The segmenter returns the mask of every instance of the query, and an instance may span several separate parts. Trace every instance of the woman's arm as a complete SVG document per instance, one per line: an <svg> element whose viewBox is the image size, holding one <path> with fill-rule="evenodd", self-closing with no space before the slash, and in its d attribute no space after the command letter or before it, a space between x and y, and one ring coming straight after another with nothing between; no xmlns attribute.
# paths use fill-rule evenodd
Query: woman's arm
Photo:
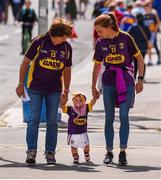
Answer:
<svg viewBox="0 0 161 180"><path fill-rule="evenodd" d="M96 85L98 78L101 68L101 64L99 64L95 63L93 68L92 79L92 93L93 97L99 97L99 91L97 90Z"/></svg>
<svg viewBox="0 0 161 180"><path fill-rule="evenodd" d="M144 60L141 54L139 54L136 58L138 66L138 80L136 84L136 93L141 93L139 92L143 91L143 80L144 66Z"/></svg>
<svg viewBox="0 0 161 180"><path fill-rule="evenodd" d="M24 97L24 85L25 77L27 72L28 66L31 61L31 60L26 57L24 57L24 59L20 67L19 78L19 83L16 89L16 92L19 97L21 97L22 94Z"/></svg>
<svg viewBox="0 0 161 180"><path fill-rule="evenodd" d="M64 84L64 89L62 94L60 104L66 104L66 103L68 100L68 96L69 90L71 79L71 67L65 67L64 71L63 72L63 84L64 82L63 86Z"/></svg>

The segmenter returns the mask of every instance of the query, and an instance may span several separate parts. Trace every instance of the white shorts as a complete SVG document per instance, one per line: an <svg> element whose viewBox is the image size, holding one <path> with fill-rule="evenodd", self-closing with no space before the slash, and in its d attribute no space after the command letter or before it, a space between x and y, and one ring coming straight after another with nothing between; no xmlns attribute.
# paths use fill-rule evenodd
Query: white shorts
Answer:
<svg viewBox="0 0 161 180"><path fill-rule="evenodd" d="M87 145L89 145L89 139L87 133L82 133L84 134L76 134L68 135L67 140L67 144L71 146L72 147L79 148L83 148Z"/></svg>

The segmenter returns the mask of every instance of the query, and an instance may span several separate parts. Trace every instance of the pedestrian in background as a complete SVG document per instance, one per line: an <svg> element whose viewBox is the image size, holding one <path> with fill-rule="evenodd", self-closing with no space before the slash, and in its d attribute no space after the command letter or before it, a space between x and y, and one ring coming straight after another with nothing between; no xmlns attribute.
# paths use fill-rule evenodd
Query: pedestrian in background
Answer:
<svg viewBox="0 0 161 180"><path fill-rule="evenodd" d="M26 135L27 147L27 153L26 164L32 165L36 163L37 143L38 137L38 133L40 118L41 110L43 99L45 99L46 113L46 119L47 127L46 131L45 152L47 163L52 164L56 163L55 155L55 151L57 143L57 135L58 131L57 118L58 108L60 101L66 102L68 98L68 95L71 78L72 54L72 49L70 44L65 40L72 35L72 28L68 21L61 18L54 20L49 30L46 34L35 37L26 53L23 61L20 68L19 83L16 89L16 92L19 97L24 96L24 86L25 76L27 72L28 65L31 64L29 72L27 85L29 89L29 95L30 99L29 103L31 112L31 116L27 124L27 131Z"/></svg>
<svg viewBox="0 0 161 180"><path fill-rule="evenodd" d="M24 47L24 40L25 42L24 37L25 33L28 33L29 37L29 41L31 41L32 37L32 32L34 24L37 20L37 17L35 12L33 8L31 8L31 2L30 0L26 0L25 2L25 6L22 8L18 14L17 18L18 22L22 22L22 41L21 39L22 50L21 54L24 54L26 50Z"/></svg>
<svg viewBox="0 0 161 180"><path fill-rule="evenodd" d="M69 115L68 124L68 135L67 142L71 147L71 151L73 158L73 163L75 164L79 163L79 159L78 148L83 148L86 162L88 162L90 159L90 151L89 140L87 132L87 121L88 113L92 111L92 108L96 102L98 96L93 97L93 99L88 103L86 103L87 99L85 95L84 94L80 92L73 93L73 95L72 102L73 100L73 106L69 106L64 103L61 104L61 107L64 113L66 113Z"/></svg>
<svg viewBox="0 0 161 180"><path fill-rule="evenodd" d="M103 98L105 110L105 132L106 148L107 152L104 161L105 164L109 164L112 163L114 155L113 154L114 127L113 126L115 115L115 107L119 107L120 128L119 133L120 140L120 144L119 165L123 166L127 164L126 154L125 149L126 151L128 141L129 133L129 110L133 107L135 92L140 93L143 89L143 77L144 65L143 58L140 51L135 43L133 38L127 33L119 30L118 24L115 16L114 13L104 14L97 17L94 24L97 32L100 37L97 41L93 58L94 64L92 78L92 91L93 97L96 97L99 93L96 87L97 82L102 62L105 66L105 70L102 77L103 89ZM134 56L137 60L138 64L138 80L135 86L133 68L132 62L133 64Z"/></svg>
<svg viewBox="0 0 161 180"><path fill-rule="evenodd" d="M143 57L144 59L146 54L146 53L148 49L148 42L150 41L150 37L151 35L150 31L148 27L144 25L144 16L141 14L137 14L136 17L137 22L130 27L128 31L129 34L134 38L136 43L140 50ZM136 80L138 67L137 63L137 60L134 60L134 77ZM144 62L144 69L143 78L145 75L146 66Z"/></svg>

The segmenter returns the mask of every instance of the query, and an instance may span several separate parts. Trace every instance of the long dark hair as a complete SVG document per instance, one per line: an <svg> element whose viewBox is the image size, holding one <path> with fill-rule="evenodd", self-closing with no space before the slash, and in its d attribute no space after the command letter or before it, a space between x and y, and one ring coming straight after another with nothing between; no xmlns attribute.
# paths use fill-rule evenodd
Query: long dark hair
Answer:
<svg viewBox="0 0 161 180"><path fill-rule="evenodd" d="M94 23L95 27L96 26L98 25L103 27L105 28L110 27L115 31L119 31L119 28L115 15L111 12L107 14L103 14L97 17Z"/></svg>

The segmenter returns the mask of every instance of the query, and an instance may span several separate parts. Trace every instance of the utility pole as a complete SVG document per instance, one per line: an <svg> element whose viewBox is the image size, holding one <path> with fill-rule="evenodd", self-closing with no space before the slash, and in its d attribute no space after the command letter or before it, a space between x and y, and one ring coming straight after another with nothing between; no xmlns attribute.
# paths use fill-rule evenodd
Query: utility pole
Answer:
<svg viewBox="0 0 161 180"><path fill-rule="evenodd" d="M63 17L64 15L64 0L58 0L58 4L59 12L59 17Z"/></svg>
<svg viewBox="0 0 161 180"><path fill-rule="evenodd" d="M39 10L38 25L38 32L39 34L43 34L43 33L47 32L48 28L48 0L39 0Z"/></svg>

